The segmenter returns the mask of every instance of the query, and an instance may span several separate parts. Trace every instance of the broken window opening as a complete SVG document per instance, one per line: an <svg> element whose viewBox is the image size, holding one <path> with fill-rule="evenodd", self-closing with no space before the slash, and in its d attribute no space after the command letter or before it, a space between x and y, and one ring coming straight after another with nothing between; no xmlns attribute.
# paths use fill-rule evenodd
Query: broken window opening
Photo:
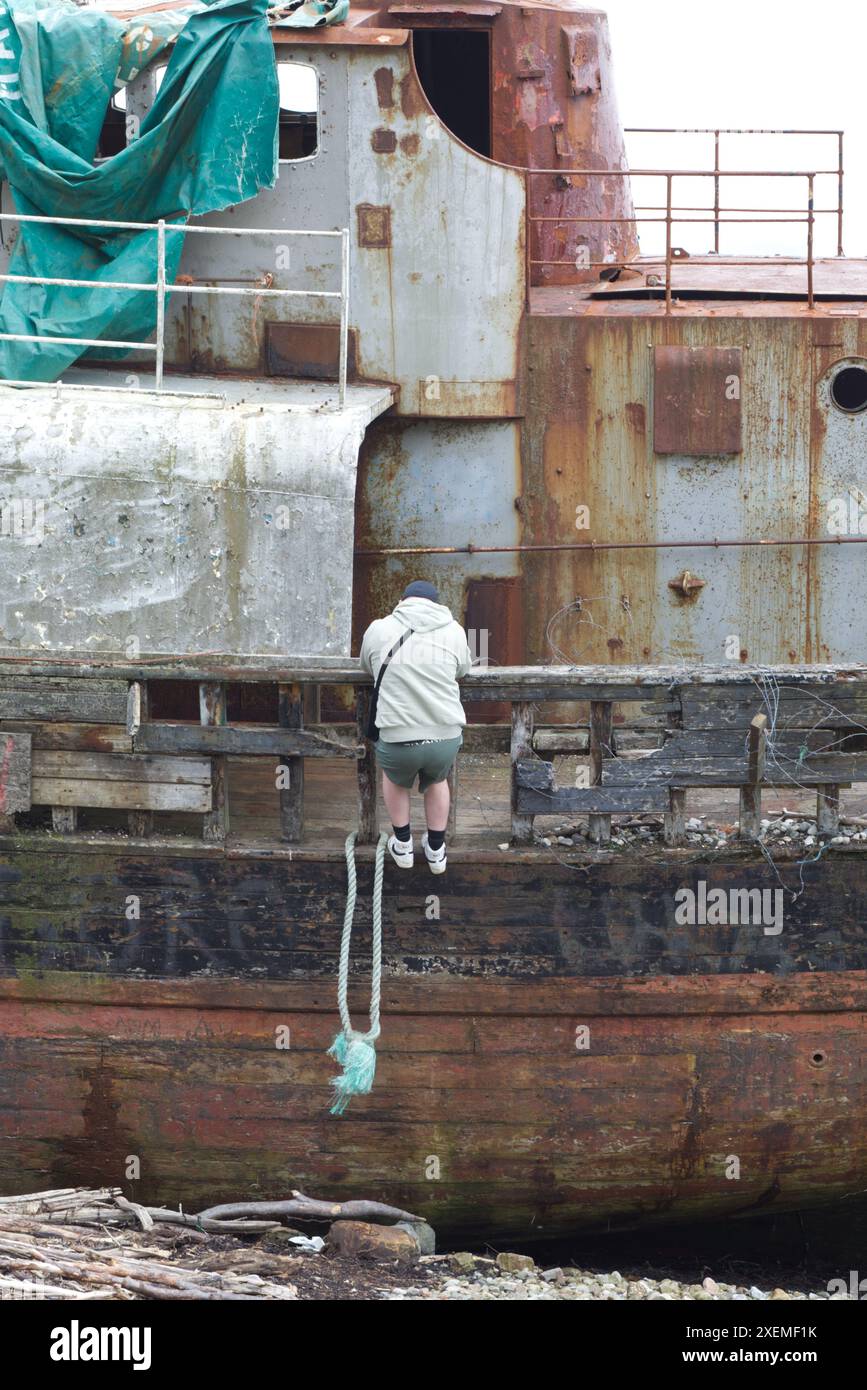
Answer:
<svg viewBox="0 0 867 1390"><path fill-rule="evenodd" d="M311 66L288 61L277 63L280 100L279 127L279 158L281 162L290 162L313 157L319 150L319 78L316 69Z"/></svg>
<svg viewBox="0 0 867 1390"><path fill-rule="evenodd" d="M126 90L124 87L112 97L107 110L99 136L96 155L96 159L108 159L125 149L127 144L126 133ZM118 103L122 97L123 107Z"/></svg>
<svg viewBox="0 0 867 1390"><path fill-rule="evenodd" d="M290 62L278 62L278 75L280 99L279 124L279 160L288 162L311 157L317 153L319 146L319 81L316 69L309 65ZM132 137L128 107L128 87L123 87L114 93L108 107L98 143L96 159L107 159L124 150ZM154 70L154 95L159 92L166 72L166 64L162 64Z"/></svg>
<svg viewBox="0 0 867 1390"><path fill-rule="evenodd" d="M114 93L109 104L100 134L96 154L96 161L110 158L127 147L134 135L131 126L131 118L128 112L128 87L124 86ZM165 76L167 64L162 63L153 71L153 92L154 98L159 91Z"/></svg>
<svg viewBox="0 0 867 1390"><path fill-rule="evenodd" d="M489 30L462 30L415 29L413 33L413 52L420 82L431 105L448 129L465 144L478 153L490 158L492 154L491 115L491 36Z"/></svg>

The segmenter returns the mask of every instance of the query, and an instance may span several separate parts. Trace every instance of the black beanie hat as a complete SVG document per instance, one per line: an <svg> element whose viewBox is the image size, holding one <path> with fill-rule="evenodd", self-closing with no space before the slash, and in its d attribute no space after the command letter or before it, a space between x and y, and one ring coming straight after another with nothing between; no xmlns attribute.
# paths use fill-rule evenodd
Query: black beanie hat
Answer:
<svg viewBox="0 0 867 1390"><path fill-rule="evenodd" d="M427 599L435 603L439 601L438 591L434 585L426 581L420 580L416 580L407 585L402 596L404 599L411 598L420 598Z"/></svg>

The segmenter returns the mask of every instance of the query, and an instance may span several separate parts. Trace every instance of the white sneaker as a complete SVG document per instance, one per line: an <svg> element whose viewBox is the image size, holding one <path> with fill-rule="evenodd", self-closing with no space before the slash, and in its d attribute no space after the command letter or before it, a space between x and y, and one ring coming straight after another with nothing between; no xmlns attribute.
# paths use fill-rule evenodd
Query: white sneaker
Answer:
<svg viewBox="0 0 867 1390"><path fill-rule="evenodd" d="M414 852L412 839L405 841L398 840L396 836L392 834L388 841L388 848L395 863L400 869L412 869L414 862Z"/></svg>
<svg viewBox="0 0 867 1390"><path fill-rule="evenodd" d="M435 874L441 874L446 870L447 864L447 860L445 842L439 849L434 850L429 847L427 831L422 836L422 846L431 872Z"/></svg>

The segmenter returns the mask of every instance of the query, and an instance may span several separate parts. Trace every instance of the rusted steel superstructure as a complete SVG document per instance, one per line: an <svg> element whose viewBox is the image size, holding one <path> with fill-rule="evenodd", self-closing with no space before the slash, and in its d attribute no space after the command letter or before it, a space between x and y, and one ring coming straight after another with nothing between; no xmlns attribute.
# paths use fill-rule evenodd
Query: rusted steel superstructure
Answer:
<svg viewBox="0 0 867 1390"><path fill-rule="evenodd" d="M769 184L796 188L795 205L779 217L802 224L804 259L680 258L675 242L695 180L671 171L639 178L626 169L605 17L571 6L414 5L353 13L354 22L335 34L276 35L281 60L315 67L322 85L318 155L285 167L289 207L315 222L326 206L353 228L353 347L358 375L398 387L396 406L367 429L361 452L356 529L355 638L412 573L428 573L500 662L547 660L552 654L549 621L565 607L553 638L568 656L587 661L718 660L734 635L742 661L856 660L860 639L846 595L859 572L863 532L828 528L829 510L858 490L867 414L836 408L831 387L840 370L867 368L864 328L867 267L856 261L814 259L814 229L824 215L841 245L842 167L838 133L825 141L827 178L795 169ZM315 302L285 329L251 309L231 317L225 302L205 302L199 317L175 305L177 366L316 372L328 326ZM491 95L487 131L449 95L457 53ZM730 449L692 426L730 408L719 395L730 375L738 376L738 438ZM716 157L703 169L715 245L734 174ZM657 448L667 406L659 391L657 356L669 352L670 395L693 398L671 421L670 444ZM668 261L637 261L636 228L655 221L665 223ZM245 215L279 221L285 195L279 186ZM184 269L205 282L216 268L193 258ZM684 571L703 581L685 594L676 584ZM632 197L659 207L635 221ZM267 266L248 264L223 267L227 278ZM723 221L761 222L763 210Z"/></svg>
<svg viewBox="0 0 867 1390"><path fill-rule="evenodd" d="M126 1154L145 1155L139 1196L184 1202L276 1194L287 1185L394 1199L448 1231L529 1240L576 1230L810 1207L864 1192L865 846L838 846L841 792L867 779L862 547L867 538L867 262L843 258L843 136L827 131L828 163L768 173L727 167L716 130L702 169L628 169L605 14L562 2L471 0L352 7L347 23L318 30L273 29L284 98L277 185L203 222L165 296L162 394L149 388L152 363L88 364L51 393L0 391L0 481L54 504L57 521L0 575L0 1100L10 1126L0 1165L4 1188L120 1180ZM370 748L363 743L367 683L351 656L364 629L416 575L432 579L491 665L467 678L474 766L435 919L420 874L385 886L384 1038L376 1090L337 1121L326 1112L347 829L360 826L361 897L369 897L378 813ZM803 256L725 256L726 224L763 221L774 209L737 209L725 191L755 177L796 189L779 218L803 232ZM703 885L729 894L786 890L785 930L677 921L674 895ZM804 789L817 799L815 852L773 863L759 847L762 787ZM724 851L686 844L686 795L701 789L738 789ZM611 842L620 814L658 814L665 839L634 855ZM547 814L590 816L590 842L575 854L535 835ZM699 183L713 252L697 257L676 245ZM128 111L145 112L157 87L148 69L127 90ZM565 755L586 757L589 782L558 782ZM664 249L643 257L637 233L655 223ZM817 225L832 225L837 257L817 254ZM293 1048L275 1052L274 1028L289 1023ZM635 737L646 737L647 762L630 762Z"/></svg>

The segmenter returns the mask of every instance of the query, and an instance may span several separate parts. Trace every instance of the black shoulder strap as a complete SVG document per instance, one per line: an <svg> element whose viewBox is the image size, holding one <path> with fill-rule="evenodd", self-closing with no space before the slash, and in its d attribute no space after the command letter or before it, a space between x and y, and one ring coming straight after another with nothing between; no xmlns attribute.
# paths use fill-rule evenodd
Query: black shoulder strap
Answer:
<svg viewBox="0 0 867 1390"><path fill-rule="evenodd" d="M381 664L374 687L369 708L367 728L367 737L376 742L379 736L376 720L378 707L378 696L384 674L392 658L397 651L412 634L413 629L407 628L399 639L394 643Z"/></svg>
<svg viewBox="0 0 867 1390"><path fill-rule="evenodd" d="M379 690L386 668L397 651L412 634L413 629L407 628L399 639L391 648L387 654L380 667L374 689L375 696L378 696Z"/></svg>

